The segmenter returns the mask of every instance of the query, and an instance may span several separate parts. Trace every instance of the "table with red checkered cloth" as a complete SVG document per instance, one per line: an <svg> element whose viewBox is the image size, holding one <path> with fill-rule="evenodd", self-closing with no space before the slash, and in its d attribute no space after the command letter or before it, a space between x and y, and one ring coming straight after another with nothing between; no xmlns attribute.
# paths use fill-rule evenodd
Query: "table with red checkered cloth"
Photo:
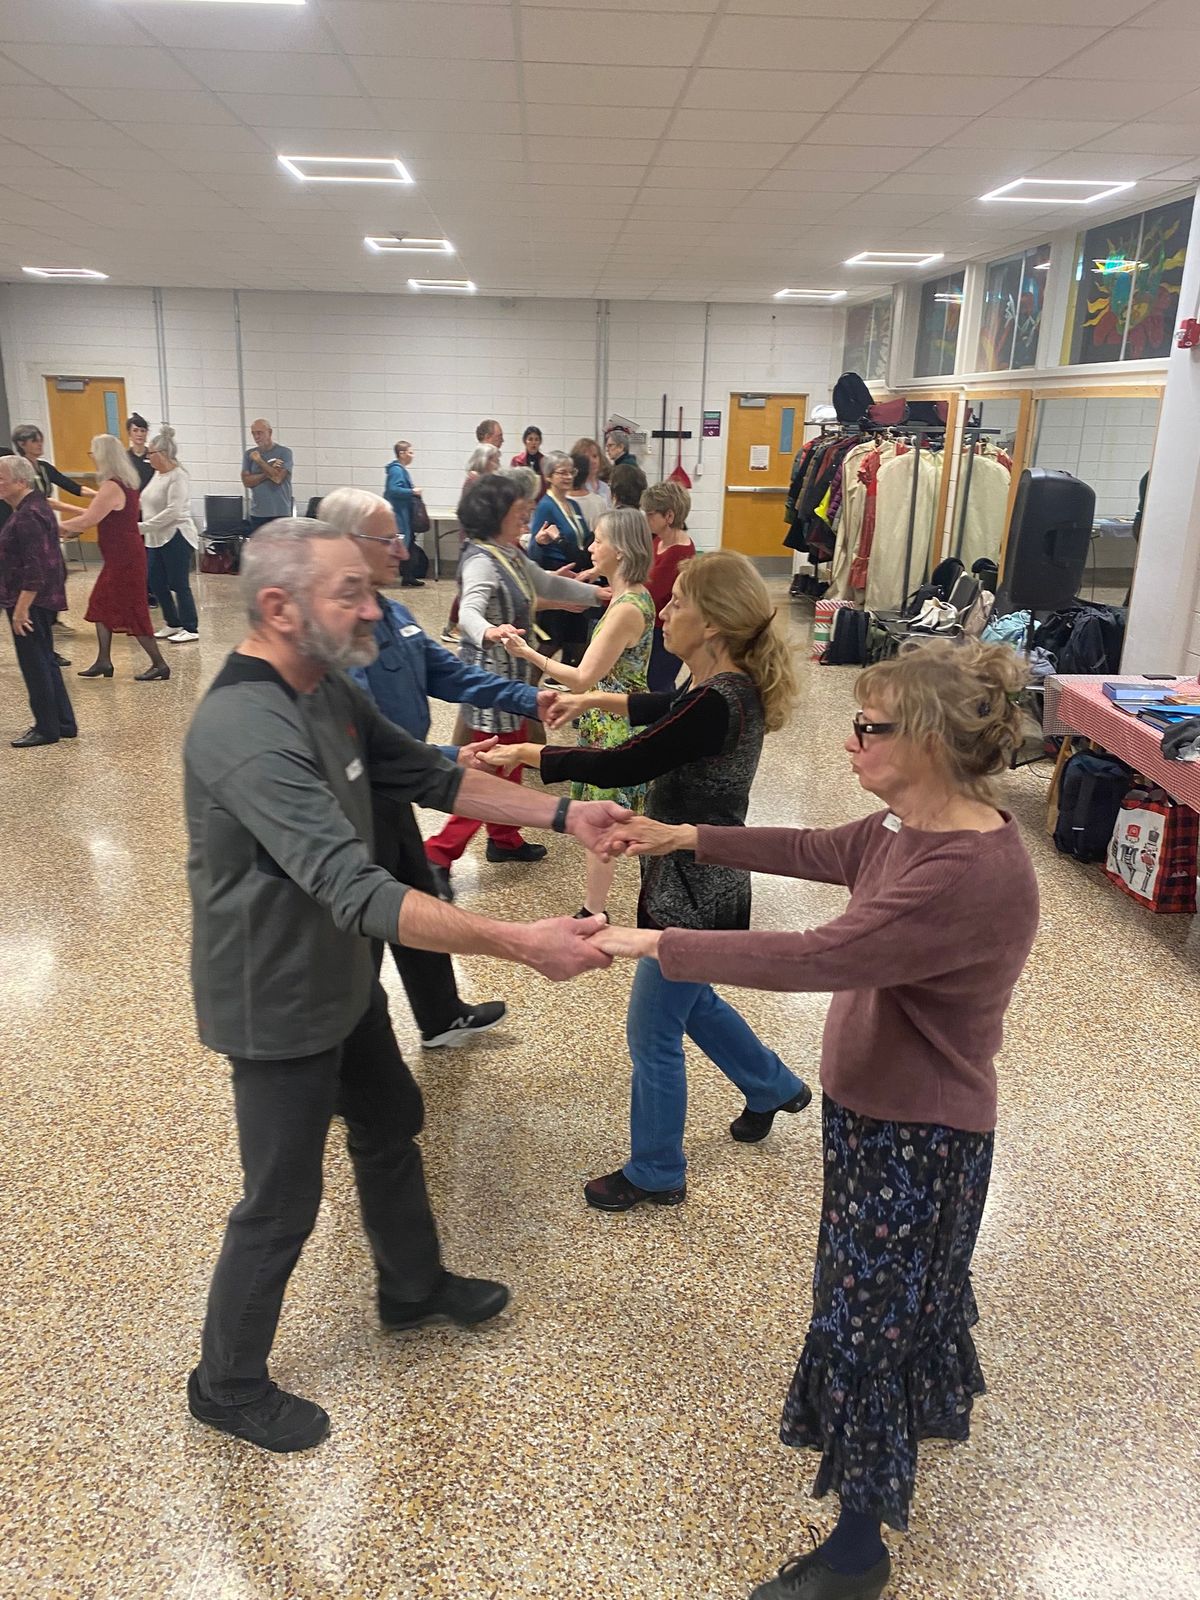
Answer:
<svg viewBox="0 0 1200 1600"><path fill-rule="evenodd" d="M1144 683L1140 677L1119 678L1109 677L1060 677L1055 680L1058 692L1055 723L1089 738L1160 787L1174 799L1200 811L1200 762L1181 762L1164 760L1160 750L1161 730L1121 710L1102 693L1102 683L1118 681ZM1185 683L1177 686L1165 685L1164 692L1188 692Z"/></svg>

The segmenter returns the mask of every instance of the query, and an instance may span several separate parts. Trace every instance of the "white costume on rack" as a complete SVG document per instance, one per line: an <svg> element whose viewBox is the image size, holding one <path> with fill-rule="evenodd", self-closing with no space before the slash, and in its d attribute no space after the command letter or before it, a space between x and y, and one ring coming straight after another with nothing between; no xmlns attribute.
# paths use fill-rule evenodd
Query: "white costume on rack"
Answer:
<svg viewBox="0 0 1200 1600"><path fill-rule="evenodd" d="M907 563L909 592L925 581L932 547L942 472L942 457L924 449L918 453L914 448L884 463L879 470L875 531L869 560L865 605L869 611L897 611L905 601L906 554L914 470L919 472L911 548Z"/></svg>

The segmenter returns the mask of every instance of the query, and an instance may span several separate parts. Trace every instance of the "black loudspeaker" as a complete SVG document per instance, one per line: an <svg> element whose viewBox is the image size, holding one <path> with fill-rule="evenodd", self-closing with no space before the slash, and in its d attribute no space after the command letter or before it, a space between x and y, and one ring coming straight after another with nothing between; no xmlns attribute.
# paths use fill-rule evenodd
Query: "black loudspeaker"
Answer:
<svg viewBox="0 0 1200 1600"><path fill-rule="evenodd" d="M1083 579L1095 517L1095 490L1066 471L1032 468L1022 472L1014 507L1006 553L1003 586L1010 609L1049 612L1063 607L1076 597Z"/></svg>
<svg viewBox="0 0 1200 1600"><path fill-rule="evenodd" d="M204 500L205 534L241 534L244 530L244 498L240 495L205 495Z"/></svg>
<svg viewBox="0 0 1200 1600"><path fill-rule="evenodd" d="M318 495L309 498L304 516L309 519L318 519L319 515L319 508L324 497L323 495Z"/></svg>

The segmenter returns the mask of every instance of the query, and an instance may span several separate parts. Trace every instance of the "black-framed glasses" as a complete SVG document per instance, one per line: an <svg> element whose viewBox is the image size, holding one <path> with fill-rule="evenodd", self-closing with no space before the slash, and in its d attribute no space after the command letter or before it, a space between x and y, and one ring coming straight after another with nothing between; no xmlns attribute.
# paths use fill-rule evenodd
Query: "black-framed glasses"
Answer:
<svg viewBox="0 0 1200 1600"><path fill-rule="evenodd" d="M894 734L897 730L898 724L887 722L872 722L863 717L861 713L857 713L853 719L853 727L857 740L860 749L864 747L866 736L885 736Z"/></svg>

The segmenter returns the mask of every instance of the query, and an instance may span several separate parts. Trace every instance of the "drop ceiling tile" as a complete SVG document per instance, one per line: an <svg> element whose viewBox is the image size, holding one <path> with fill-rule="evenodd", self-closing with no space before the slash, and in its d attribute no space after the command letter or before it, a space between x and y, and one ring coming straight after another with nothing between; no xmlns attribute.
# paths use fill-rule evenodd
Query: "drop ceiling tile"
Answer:
<svg viewBox="0 0 1200 1600"><path fill-rule="evenodd" d="M585 190L589 191L611 187L639 186L647 169L644 163L616 165L594 162L590 164L574 164L570 170L570 178ZM529 183L544 183L562 181L564 169L561 163L528 162L523 165L522 172ZM0 171L4 163L0 158Z"/></svg>
<svg viewBox="0 0 1200 1600"><path fill-rule="evenodd" d="M1160 123L1181 124L1200 124L1200 90L1193 90L1155 109L1152 118L1146 118Z"/></svg>
<svg viewBox="0 0 1200 1600"><path fill-rule="evenodd" d="M64 45L6 45L5 52L13 59L56 87L136 88L145 84L167 90L196 91L197 81L184 71L165 50L149 47L98 46L90 44Z"/></svg>
<svg viewBox="0 0 1200 1600"><path fill-rule="evenodd" d="M659 145L655 159L656 167L690 168L699 167L740 170L770 169L793 150L793 143L736 143L717 140L684 140L666 139Z"/></svg>
<svg viewBox="0 0 1200 1600"><path fill-rule="evenodd" d="M213 90L234 93L313 95L356 95L362 91L353 74L340 56L297 53L252 51L190 50L185 57L188 67L204 85Z"/></svg>
<svg viewBox="0 0 1200 1600"><path fill-rule="evenodd" d="M1200 20L1194 0L1159 0L1146 10L1131 18L1131 25L1140 29L1151 28L1200 28Z"/></svg>
<svg viewBox="0 0 1200 1600"><path fill-rule="evenodd" d="M1200 176L1200 159L1195 158L1155 172L1153 179L1147 181L1140 187L1147 191L1158 186L1160 182L1173 184L1192 181Z"/></svg>
<svg viewBox="0 0 1200 1600"><path fill-rule="evenodd" d="M712 34L701 65L705 67L752 68L778 68L780 63L794 61L798 68L809 72L863 70L876 64L905 31L906 23L849 19L756 18L752 25L741 17L724 17Z"/></svg>
<svg viewBox="0 0 1200 1600"><path fill-rule="evenodd" d="M980 179L980 194L1020 176L1032 174L1057 155L1055 151L1042 149L975 150L968 147L957 148L943 147L922 154L907 164L907 170L924 174L939 174L954 178L974 175Z"/></svg>
<svg viewBox="0 0 1200 1600"><path fill-rule="evenodd" d="M136 19L139 27L163 45L176 49L197 49L201 50L333 53L339 48L337 40L324 24L316 7L234 6L171 4L141 4L129 7L128 16ZM135 42L146 43L144 35Z"/></svg>
<svg viewBox="0 0 1200 1600"><path fill-rule="evenodd" d="M807 145L786 159L782 166L786 169L813 172L853 172L860 169L884 172L904 168L926 154L925 147L904 147L876 144L829 146Z"/></svg>
<svg viewBox="0 0 1200 1600"><path fill-rule="evenodd" d="M575 64L586 61L604 65L651 62L670 67L691 66L705 34L709 21L704 15L682 14L663 15L643 10L601 27L595 13L521 5L521 45L524 61Z"/></svg>
<svg viewBox="0 0 1200 1600"><path fill-rule="evenodd" d="M185 155L202 161L206 156L219 157L237 156L258 158L264 170L279 169L272 153L261 135L235 122L206 128L199 137L194 126L139 120L130 122L123 119L114 124L130 137L137 139L162 154L165 160L177 162Z"/></svg>
<svg viewBox="0 0 1200 1600"><path fill-rule="evenodd" d="M715 171L706 165L651 167L645 178L645 188L647 192L669 189L711 191L715 183L724 189L735 189L743 194L754 188L768 173L768 168L743 168Z"/></svg>
<svg viewBox="0 0 1200 1600"><path fill-rule="evenodd" d="M233 93L222 95L223 103L248 125L265 129L336 130L378 130L380 125L374 102L360 96L305 96ZM310 147L288 152L296 154L369 154L354 140L348 140L346 150L322 151L311 145L311 136L305 135L304 142Z"/></svg>
<svg viewBox="0 0 1200 1600"><path fill-rule="evenodd" d="M1121 79L1095 80L1073 80L1058 76L1038 79L995 108L1004 117L1087 119L1108 108L1118 108L1125 118L1138 118L1173 100L1189 94L1194 88L1194 82L1178 79L1158 83L1146 80L1133 81Z"/></svg>
<svg viewBox="0 0 1200 1600"><path fill-rule="evenodd" d="M690 77L681 106L706 110L756 111L771 107L799 107L808 113L829 110L858 80L858 73L742 69L705 67L696 70Z"/></svg>
<svg viewBox="0 0 1200 1600"><path fill-rule="evenodd" d="M508 5L455 4L442 0L397 4L395 0L324 0L320 12L345 51L351 55L421 56L436 59L511 60L515 58L514 27Z"/></svg>
<svg viewBox="0 0 1200 1600"><path fill-rule="evenodd" d="M508 61L402 59L392 56L352 56L348 62L371 95L396 102L413 102L422 107L430 101L462 104L466 102L513 102L519 99L516 64Z"/></svg>
<svg viewBox="0 0 1200 1600"><path fill-rule="evenodd" d="M670 107L653 108L613 107L594 105L571 106L531 103L526 107L526 123L529 134L559 134L563 136L591 138L603 141L613 132L625 138L658 139L664 131L670 116Z"/></svg>
<svg viewBox="0 0 1200 1600"><path fill-rule="evenodd" d="M656 107L673 105L687 78L686 69L681 67L558 65L529 62L523 68L525 98L528 104L625 107Z"/></svg>
<svg viewBox="0 0 1200 1600"><path fill-rule="evenodd" d="M1189 156L1200 152L1200 124L1180 124L1145 122L1135 122L1107 133L1082 146L1083 152L1099 152L1119 154L1156 154L1164 156Z"/></svg>
<svg viewBox="0 0 1200 1600"><path fill-rule="evenodd" d="M729 0L727 10L732 14L751 14L755 16L784 16L794 18L839 18L846 14L847 6L837 0ZM863 0L853 6L854 16L885 20L896 18L914 19L922 15L927 8L930 0Z"/></svg>
<svg viewBox="0 0 1200 1600"><path fill-rule="evenodd" d="M434 138L459 130L479 135L517 136L521 131L521 107L514 102L479 100L460 102L424 102L374 99L370 103L381 127L392 132L398 142L406 148L416 148L411 136L418 132Z"/></svg>
<svg viewBox="0 0 1200 1600"><path fill-rule="evenodd" d="M1045 161L1036 165L1029 163L1023 168L1023 174L1045 177L1100 178L1116 181L1136 181L1158 170L1165 164L1167 157L1152 153L1137 154L1126 151L1089 152L1075 151L1047 157ZM1132 209L1136 204L1137 190L1122 198L1129 199Z"/></svg>
<svg viewBox="0 0 1200 1600"><path fill-rule="evenodd" d="M77 11L60 3L47 5L43 0L6 0L0 10L0 41L26 42L40 44L77 44L81 36L80 18ZM86 22L86 38L95 44L140 45L145 44L145 35L120 7L100 3L90 7Z"/></svg>
<svg viewBox="0 0 1200 1600"><path fill-rule="evenodd" d="M29 71L0 54L0 85L8 86L15 85L35 85L38 81Z"/></svg>
<svg viewBox="0 0 1200 1600"><path fill-rule="evenodd" d="M975 198L981 192L978 180L967 177L956 178L941 174L907 171L888 175L882 181L888 193L916 195L942 195L949 204L957 199Z"/></svg>
<svg viewBox="0 0 1200 1600"><path fill-rule="evenodd" d="M1055 119L1038 120L1003 116L982 117L952 140L954 146L1002 151L1032 143L1040 148L1070 150L1112 131L1112 121Z"/></svg>
<svg viewBox="0 0 1200 1600"><path fill-rule="evenodd" d="M595 140L558 136L529 136L526 142L529 159L541 162L572 162L594 160L597 146ZM654 140L622 139L605 140L604 151L617 164L647 163L654 154L655 144Z"/></svg>
<svg viewBox="0 0 1200 1600"><path fill-rule="evenodd" d="M669 133L670 140L694 140L727 141L736 143L783 142L791 145L804 138L820 122L819 114L799 110L722 111L708 111L688 108L677 111L670 124Z"/></svg>
<svg viewBox="0 0 1200 1600"><path fill-rule="evenodd" d="M1151 34L1142 29L1123 28L1114 30L1057 69L1059 76L1075 79L1158 80L1173 63L1194 63L1198 42L1196 30L1160 28Z"/></svg>
<svg viewBox="0 0 1200 1600"><path fill-rule="evenodd" d="M951 77L940 75L881 72L871 72L860 79L837 108L839 113L863 113L879 115L909 115L926 114L975 117L985 112L1023 87L1029 81L1024 77Z"/></svg>
<svg viewBox="0 0 1200 1600"><path fill-rule="evenodd" d="M92 119L93 114L88 108L78 105L70 98L54 89L38 86L13 86L5 88L0 98L0 116L13 122L25 119L36 121L50 118L85 123ZM111 93L108 97L111 108L112 100Z"/></svg>
<svg viewBox="0 0 1200 1600"><path fill-rule="evenodd" d="M879 143L884 144L896 143L904 146L933 145L950 138L967 125L968 119L960 116L873 115L869 113L843 114L836 113L826 117L808 137L808 145L835 145Z"/></svg>
<svg viewBox="0 0 1200 1600"><path fill-rule="evenodd" d="M0 136L27 140L32 147L67 165L74 165L77 154L84 159L100 150L144 162L146 154L145 146L114 126L100 122L24 122L13 124L3 120L4 102L0 97Z"/></svg>
<svg viewBox="0 0 1200 1600"><path fill-rule="evenodd" d="M1003 14L1007 22L1014 24L1040 24L1051 16L1055 24L1078 24L1089 27L1111 27L1125 22L1144 6L1145 0L1005 0ZM973 22L979 17L979 7L975 0L937 0L925 20Z"/></svg>
<svg viewBox="0 0 1200 1600"><path fill-rule="evenodd" d="M1004 23L982 22L960 23L922 23L913 28L881 64L888 72L941 73L960 75L1027 75L1032 64L1044 73L1102 36L1101 28L1041 26L1010 26Z"/></svg>
<svg viewBox="0 0 1200 1600"><path fill-rule="evenodd" d="M828 193L838 195L870 188L888 179L890 175L883 171L855 165L851 170L823 171L810 171L802 168L780 169L769 174L763 181L761 187L766 190L796 195Z"/></svg>
<svg viewBox="0 0 1200 1600"><path fill-rule="evenodd" d="M208 137L194 132L199 127L236 126L236 119L215 95L201 90L193 92L169 91L146 87L122 92L116 104L111 90L78 87L71 90L71 98L88 107L99 117L131 122L177 123L181 129L187 128L189 138Z"/></svg>

